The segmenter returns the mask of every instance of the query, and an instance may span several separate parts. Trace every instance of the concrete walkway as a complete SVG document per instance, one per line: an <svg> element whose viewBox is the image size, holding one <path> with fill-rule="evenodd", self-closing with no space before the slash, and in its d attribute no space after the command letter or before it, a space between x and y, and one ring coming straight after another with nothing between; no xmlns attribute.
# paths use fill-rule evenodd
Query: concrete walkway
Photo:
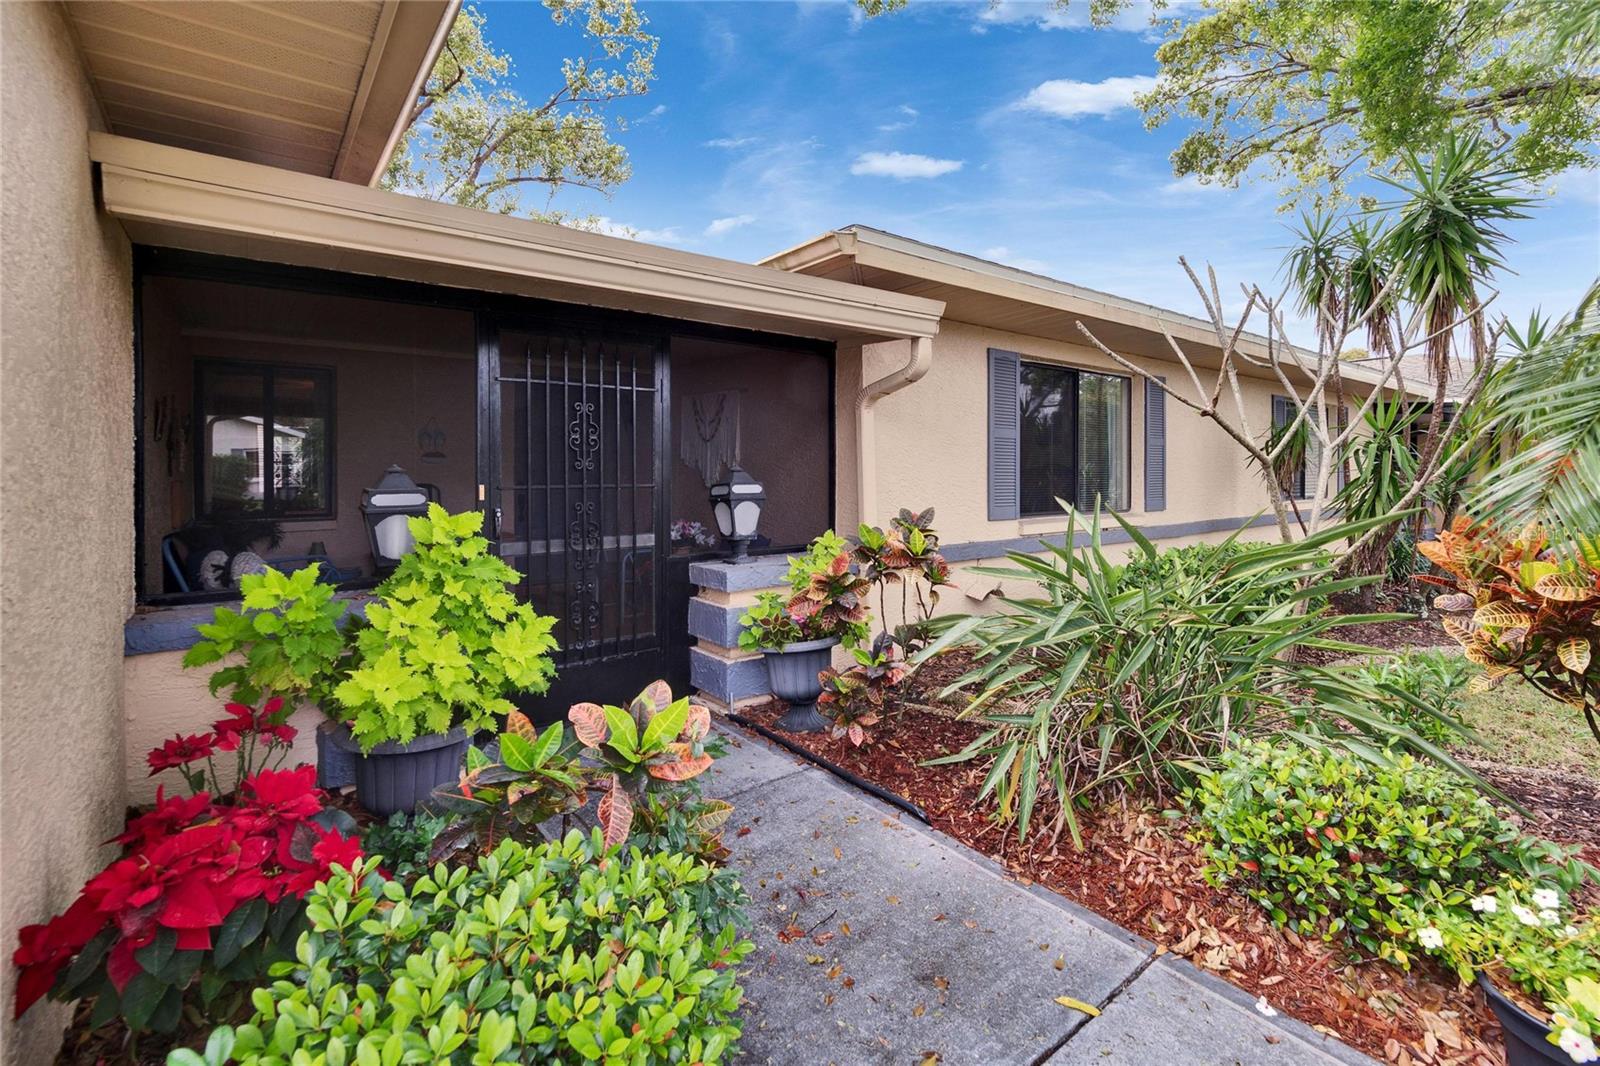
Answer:
<svg viewBox="0 0 1600 1066"><path fill-rule="evenodd" d="M1146 1066L1274 1066L1289 1064L1371 1064L1372 1060L1290 1018L1262 1016L1246 993L1171 956L1156 957L1152 945L1047 890L1013 882L990 860L759 738L727 728L733 752L718 762L705 791L737 805L724 837L753 901L755 951L747 961L742 1062L785 1064L1080 1064ZM1096 1019L1056 1001L1058 996L1086 1002L1103 1012Z"/></svg>

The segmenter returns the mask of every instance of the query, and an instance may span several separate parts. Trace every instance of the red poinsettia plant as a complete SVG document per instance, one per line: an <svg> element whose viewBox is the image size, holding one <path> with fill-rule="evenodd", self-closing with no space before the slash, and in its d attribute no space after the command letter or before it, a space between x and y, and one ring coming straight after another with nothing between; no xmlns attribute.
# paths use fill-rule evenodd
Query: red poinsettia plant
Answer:
<svg viewBox="0 0 1600 1066"><path fill-rule="evenodd" d="M269 963L287 958L303 924L302 898L337 865L349 870L362 854L353 821L342 812L325 810L311 765L285 770L261 768L253 762L259 752L280 760L294 734L276 718L282 710L271 701L259 712L240 704L209 735L178 738L149 753L153 771L178 768L194 791L190 796L170 796L159 788L154 808L131 819L116 840L123 854L87 882L71 907L45 924L22 928L13 961L19 967L15 1007L18 1016L46 994L61 1000L93 999L93 1026L120 1016L131 1031L170 1031L178 1022L186 1004L196 1000L206 1016L220 1019L242 1004L244 993L266 976ZM205 759L215 782L214 752L243 751L239 789L224 798L195 787L207 774L194 765Z"/></svg>
<svg viewBox="0 0 1600 1066"><path fill-rule="evenodd" d="M176 736L147 754L151 777L168 769L179 769L193 794L208 788L214 796L224 794L216 763L217 753L231 753L236 757L233 780L241 782L258 771L278 768L286 758L297 735L297 730L285 722L291 711L280 696L267 699L259 711L247 704L234 702L224 704L229 716L213 722L211 733Z"/></svg>

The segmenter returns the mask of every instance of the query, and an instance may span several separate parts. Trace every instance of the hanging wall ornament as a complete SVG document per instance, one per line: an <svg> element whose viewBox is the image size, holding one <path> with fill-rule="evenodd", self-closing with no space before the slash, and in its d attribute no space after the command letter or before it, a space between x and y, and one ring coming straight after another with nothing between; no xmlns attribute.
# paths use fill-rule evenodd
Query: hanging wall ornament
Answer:
<svg viewBox="0 0 1600 1066"><path fill-rule="evenodd" d="M720 481L723 470L738 463L740 455L739 393L731 390L685 397L685 415L681 425L680 457L684 463L697 471L707 487Z"/></svg>

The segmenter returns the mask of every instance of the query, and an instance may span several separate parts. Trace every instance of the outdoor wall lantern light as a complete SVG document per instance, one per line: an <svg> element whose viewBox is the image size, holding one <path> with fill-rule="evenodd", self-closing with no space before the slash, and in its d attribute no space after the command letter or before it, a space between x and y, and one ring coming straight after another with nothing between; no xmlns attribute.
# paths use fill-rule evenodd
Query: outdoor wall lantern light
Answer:
<svg viewBox="0 0 1600 1066"><path fill-rule="evenodd" d="M430 497L427 491L412 480L401 466L391 465L377 484L363 491L361 507L366 523L376 570L381 574L393 570L403 556L412 550L415 544L408 525L409 517L426 515Z"/></svg>
<svg viewBox="0 0 1600 1066"><path fill-rule="evenodd" d="M719 531L723 537L732 542L734 547L733 561L740 562L748 559L748 544L755 536L765 498L764 488L739 466L731 467L727 481L710 487L710 499Z"/></svg>

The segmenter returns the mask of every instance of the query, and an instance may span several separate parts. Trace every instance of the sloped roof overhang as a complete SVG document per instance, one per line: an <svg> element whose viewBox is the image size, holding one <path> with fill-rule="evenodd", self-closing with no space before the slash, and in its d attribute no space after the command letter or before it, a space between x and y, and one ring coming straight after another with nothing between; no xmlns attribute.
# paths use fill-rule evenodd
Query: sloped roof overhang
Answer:
<svg viewBox="0 0 1600 1066"><path fill-rule="evenodd" d="M99 165L103 209L120 220L136 243L642 312L696 321L821 339L862 342L934 336L945 306L939 301L711 257L432 201L98 132L91 135L90 156Z"/></svg>

